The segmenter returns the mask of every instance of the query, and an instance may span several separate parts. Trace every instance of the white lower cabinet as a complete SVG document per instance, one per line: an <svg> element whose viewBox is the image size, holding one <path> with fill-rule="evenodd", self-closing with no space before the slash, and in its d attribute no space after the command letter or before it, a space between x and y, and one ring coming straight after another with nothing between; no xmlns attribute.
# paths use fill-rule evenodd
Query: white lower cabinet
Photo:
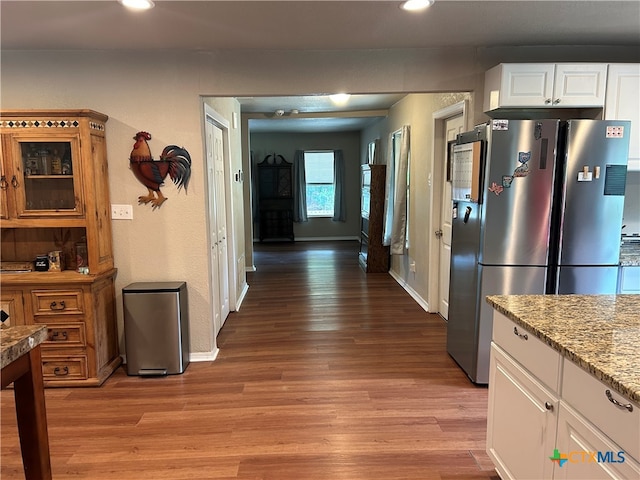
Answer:
<svg viewBox="0 0 640 480"><path fill-rule="evenodd" d="M640 480L640 406L611 389L567 358L559 357L559 353L498 311L494 312L487 420L487 452L502 479L536 479L619 479Z"/></svg>
<svg viewBox="0 0 640 480"><path fill-rule="evenodd" d="M556 447L564 458L562 466L555 466L554 479L571 480L640 479L640 470L637 463L625 452L583 417L563 401L561 401L558 419L558 431Z"/></svg>
<svg viewBox="0 0 640 480"><path fill-rule="evenodd" d="M555 445L558 407L558 398L496 345L492 343L490 377L487 446L487 451L502 479L552 479L554 464L547 458L553 454Z"/></svg>
<svg viewBox="0 0 640 480"><path fill-rule="evenodd" d="M619 268L618 289L618 293L625 294L640 294L640 266L622 266Z"/></svg>

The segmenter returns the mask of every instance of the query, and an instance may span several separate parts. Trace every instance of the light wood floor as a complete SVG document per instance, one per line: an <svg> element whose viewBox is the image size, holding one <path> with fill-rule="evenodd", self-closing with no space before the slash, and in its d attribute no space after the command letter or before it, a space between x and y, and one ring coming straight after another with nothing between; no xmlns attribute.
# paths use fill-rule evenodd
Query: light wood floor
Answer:
<svg viewBox="0 0 640 480"><path fill-rule="evenodd" d="M445 351L445 325L438 316L426 314L388 274L364 274L357 264L356 242L300 243L256 246L256 272L248 275L250 290L239 312L231 314L218 338L220 353L216 362L191 363L184 374L160 378L128 377L121 368L100 388L46 389L46 398L54 479L149 479L362 480L498 479L485 453L487 388L473 386ZM1 479L23 478L11 390L1 394Z"/></svg>

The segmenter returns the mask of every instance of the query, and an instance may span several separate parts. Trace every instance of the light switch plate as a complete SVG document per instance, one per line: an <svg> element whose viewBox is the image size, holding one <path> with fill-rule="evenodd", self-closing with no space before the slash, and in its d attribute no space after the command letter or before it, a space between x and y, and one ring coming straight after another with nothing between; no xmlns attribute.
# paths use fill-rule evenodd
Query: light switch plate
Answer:
<svg viewBox="0 0 640 480"><path fill-rule="evenodd" d="M115 220L122 220L126 219L131 220L133 219L133 212L132 205L125 205L111 204L112 217L111 218Z"/></svg>

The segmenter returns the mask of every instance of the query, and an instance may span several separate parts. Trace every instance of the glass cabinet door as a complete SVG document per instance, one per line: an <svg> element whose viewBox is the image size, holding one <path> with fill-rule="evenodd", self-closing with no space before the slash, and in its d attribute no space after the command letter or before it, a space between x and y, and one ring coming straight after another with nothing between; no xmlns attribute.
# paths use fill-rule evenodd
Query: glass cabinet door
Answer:
<svg viewBox="0 0 640 480"><path fill-rule="evenodd" d="M16 157L14 163L15 173L9 181L9 189L15 196L16 215L21 218L30 217L78 216L83 214L82 208L80 179L79 143L76 137L57 137L45 140L38 138L14 137L14 146L13 151Z"/></svg>

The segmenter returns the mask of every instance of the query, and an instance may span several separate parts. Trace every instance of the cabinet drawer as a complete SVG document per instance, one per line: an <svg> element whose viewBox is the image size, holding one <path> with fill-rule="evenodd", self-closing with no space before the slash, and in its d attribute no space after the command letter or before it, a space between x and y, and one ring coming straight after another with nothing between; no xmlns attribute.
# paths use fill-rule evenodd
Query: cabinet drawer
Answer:
<svg viewBox="0 0 640 480"><path fill-rule="evenodd" d="M84 313L83 302L83 294L82 290L32 290L33 311L34 315L49 315L72 314Z"/></svg>
<svg viewBox="0 0 640 480"><path fill-rule="evenodd" d="M640 407L592 376L573 362L565 358L563 371L562 392L563 400L588 419L608 437L617 444L636 460L640 460L640 412ZM631 405L631 412L626 408L616 405L609 400L606 393L608 389L612 398L626 405Z"/></svg>
<svg viewBox="0 0 640 480"><path fill-rule="evenodd" d="M86 347L86 332L84 323L75 323L71 324L61 323L47 324L48 332L48 340L43 344L43 348L46 349L52 347ZM36 323L45 323L38 319L36 318Z"/></svg>
<svg viewBox="0 0 640 480"><path fill-rule="evenodd" d="M496 311L494 315L493 328L493 341L498 345L547 386L555 392L559 392L559 381L562 356L558 352L518 325L504 315Z"/></svg>
<svg viewBox="0 0 640 480"><path fill-rule="evenodd" d="M76 356L62 356L58 357L51 355L43 356L42 360L43 368L43 378L45 381L66 380L88 379L87 361L87 357L82 355Z"/></svg>

